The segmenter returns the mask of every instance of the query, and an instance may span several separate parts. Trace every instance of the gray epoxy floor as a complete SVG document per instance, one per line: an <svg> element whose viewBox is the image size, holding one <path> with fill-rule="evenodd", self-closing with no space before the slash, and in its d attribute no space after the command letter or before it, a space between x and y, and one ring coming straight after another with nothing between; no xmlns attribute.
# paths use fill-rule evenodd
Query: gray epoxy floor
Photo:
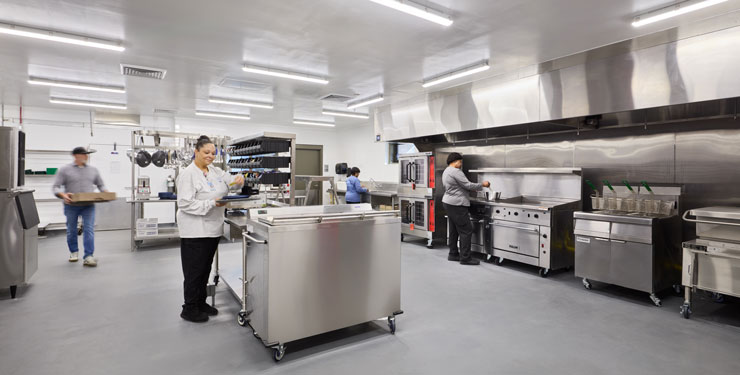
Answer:
<svg viewBox="0 0 740 375"><path fill-rule="evenodd" d="M645 295L614 287L599 285L587 292L570 272L558 273L543 281L532 268L513 264L465 267L446 261L445 249L428 250L420 243L403 243L402 303L405 314L398 317L398 333L390 336L385 322L369 323L291 344L283 361L275 365L269 352L253 337L249 329L237 326L234 317L240 307L221 283L216 300L221 313L206 324L193 324L180 320L181 274L177 242L132 253L128 249L128 231L97 233L99 268L85 270L80 263L68 263L64 237L54 236L40 241L40 267L30 286L19 290L19 299L10 300L8 289L0 289L0 374L77 374L295 374L544 374L740 374L740 310L737 302L720 305L702 299L691 321L678 317L679 297L666 297L662 308L653 307ZM222 245L221 252L239 251L239 244Z"/></svg>

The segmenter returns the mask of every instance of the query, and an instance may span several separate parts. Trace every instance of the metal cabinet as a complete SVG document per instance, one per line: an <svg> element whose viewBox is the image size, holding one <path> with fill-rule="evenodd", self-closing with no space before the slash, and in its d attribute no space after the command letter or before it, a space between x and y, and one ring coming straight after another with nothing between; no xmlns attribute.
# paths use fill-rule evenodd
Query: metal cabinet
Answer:
<svg viewBox="0 0 740 375"><path fill-rule="evenodd" d="M611 283L633 289L643 291L652 292L653 288L653 249L652 245L634 242L630 242L612 239L611 244L610 268L609 272Z"/></svg>
<svg viewBox="0 0 740 375"><path fill-rule="evenodd" d="M577 271L577 276L596 280L610 274L611 250L611 241L607 238L580 236L576 236L575 267Z"/></svg>

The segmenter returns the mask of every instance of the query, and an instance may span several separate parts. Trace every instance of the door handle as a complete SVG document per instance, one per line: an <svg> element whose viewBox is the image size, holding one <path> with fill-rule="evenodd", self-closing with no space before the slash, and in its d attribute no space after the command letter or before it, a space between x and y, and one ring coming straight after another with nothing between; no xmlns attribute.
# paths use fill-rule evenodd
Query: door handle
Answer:
<svg viewBox="0 0 740 375"><path fill-rule="evenodd" d="M626 241L619 240L613 239L612 238L611 242L622 244L626 244Z"/></svg>
<svg viewBox="0 0 740 375"><path fill-rule="evenodd" d="M608 242L611 240L602 238L595 237L594 239L598 241L607 242Z"/></svg>
<svg viewBox="0 0 740 375"><path fill-rule="evenodd" d="M539 228L534 228L524 227L512 225L505 225L498 223L493 222L493 225L496 226L513 229L528 231L536 233L539 233Z"/></svg>

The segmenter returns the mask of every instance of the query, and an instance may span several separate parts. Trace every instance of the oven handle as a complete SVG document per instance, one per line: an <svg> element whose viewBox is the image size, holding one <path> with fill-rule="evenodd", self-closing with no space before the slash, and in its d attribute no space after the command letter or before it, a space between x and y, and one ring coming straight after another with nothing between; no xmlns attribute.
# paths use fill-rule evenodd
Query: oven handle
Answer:
<svg viewBox="0 0 740 375"><path fill-rule="evenodd" d="M539 228L534 228L524 227L513 225L505 225L500 223L494 222L493 225L507 228L521 230L528 231L536 233L539 233Z"/></svg>
<svg viewBox="0 0 740 375"><path fill-rule="evenodd" d="M407 171L406 181L410 182L408 183L412 182L411 173L411 166L412 162L409 162L406 166L406 173Z"/></svg>

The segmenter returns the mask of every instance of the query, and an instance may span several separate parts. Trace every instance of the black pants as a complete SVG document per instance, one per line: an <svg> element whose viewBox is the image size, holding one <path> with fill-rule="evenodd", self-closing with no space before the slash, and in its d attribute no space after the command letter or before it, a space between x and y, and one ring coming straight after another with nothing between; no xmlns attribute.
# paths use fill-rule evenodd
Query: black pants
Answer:
<svg viewBox="0 0 740 375"><path fill-rule="evenodd" d="M450 250L449 255L459 255L461 260L466 260L472 258L471 249L471 239L473 228L469 215L469 208L464 206L456 206L444 204L444 206L450 222L449 244ZM458 251L458 237L460 242L460 247Z"/></svg>
<svg viewBox="0 0 740 375"><path fill-rule="evenodd" d="M199 305L206 303L208 278L209 277L214 256L217 249L220 237L213 238L181 238L181 256L184 279L184 303L183 308L195 308Z"/></svg>

